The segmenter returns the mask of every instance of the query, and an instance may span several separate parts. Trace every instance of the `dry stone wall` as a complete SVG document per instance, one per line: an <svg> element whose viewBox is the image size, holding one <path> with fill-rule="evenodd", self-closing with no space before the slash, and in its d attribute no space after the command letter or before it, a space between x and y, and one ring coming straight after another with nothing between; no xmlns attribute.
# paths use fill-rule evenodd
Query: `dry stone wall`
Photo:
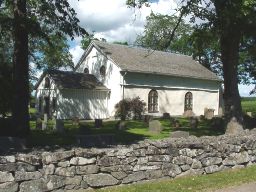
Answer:
<svg viewBox="0 0 256 192"><path fill-rule="evenodd" d="M15 191L26 192L61 191L71 191L125 184L147 180L162 178L173 178L186 175L201 174L208 174L231 168L240 168L256 163L256 130L251 130L239 135L226 135L215 137L204 137L172 138L163 140L153 141L148 140L129 146L119 146L115 148L101 149L92 149L74 148L70 150L60 150L52 152L36 152L11 154L0 157L0 192L17 192Z"/></svg>

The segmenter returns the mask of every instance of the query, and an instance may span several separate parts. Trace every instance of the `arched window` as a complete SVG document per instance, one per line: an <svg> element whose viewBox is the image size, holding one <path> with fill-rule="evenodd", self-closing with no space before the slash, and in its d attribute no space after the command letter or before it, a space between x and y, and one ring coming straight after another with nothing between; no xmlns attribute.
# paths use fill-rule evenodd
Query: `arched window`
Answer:
<svg viewBox="0 0 256 192"><path fill-rule="evenodd" d="M100 71L100 75L103 77L105 77L106 73L106 69L105 66L101 66Z"/></svg>
<svg viewBox="0 0 256 192"><path fill-rule="evenodd" d="M148 112L153 113L158 112L158 94L156 90L151 90L148 95Z"/></svg>
<svg viewBox="0 0 256 192"><path fill-rule="evenodd" d="M87 68L85 68L84 71L85 74L89 74L89 69Z"/></svg>
<svg viewBox="0 0 256 192"><path fill-rule="evenodd" d="M50 80L47 76L45 79L44 89L45 88L50 88Z"/></svg>
<svg viewBox="0 0 256 192"><path fill-rule="evenodd" d="M193 97L191 92L187 92L185 95L185 104L184 109L185 111L190 110L194 109L193 108Z"/></svg>

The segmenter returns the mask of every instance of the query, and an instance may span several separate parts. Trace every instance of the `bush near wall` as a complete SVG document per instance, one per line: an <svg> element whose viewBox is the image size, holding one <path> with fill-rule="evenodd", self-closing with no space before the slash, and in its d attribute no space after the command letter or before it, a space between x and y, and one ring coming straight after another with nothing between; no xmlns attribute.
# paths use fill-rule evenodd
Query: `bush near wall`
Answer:
<svg viewBox="0 0 256 192"><path fill-rule="evenodd" d="M91 148L91 149L76 148L45 152L32 151L28 153L19 153L0 156L0 191L6 191L10 192L15 191L27 192L42 191L73 191L81 189L98 188L161 178L165 177L174 178L178 176L182 176L196 174L209 174L226 169L244 167L256 163L256 129L242 133L239 135L225 135L214 137L205 136L200 138L193 136L186 138L171 138L162 140L152 141L148 140L128 146L118 146L114 148L100 149Z"/></svg>

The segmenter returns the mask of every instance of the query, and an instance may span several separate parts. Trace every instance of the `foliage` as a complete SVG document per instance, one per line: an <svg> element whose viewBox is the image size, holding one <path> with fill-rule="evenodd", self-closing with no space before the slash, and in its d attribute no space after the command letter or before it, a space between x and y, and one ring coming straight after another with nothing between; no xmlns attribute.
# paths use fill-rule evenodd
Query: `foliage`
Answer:
<svg viewBox="0 0 256 192"><path fill-rule="evenodd" d="M142 99L141 101L140 97L135 97L137 98L134 98L130 101L131 109L133 115L133 119L136 120L140 120L142 119L142 115L145 113L146 109L146 104Z"/></svg>
<svg viewBox="0 0 256 192"><path fill-rule="evenodd" d="M70 7L68 0L64 0L60 1L56 0L44 0L40 1L36 0L19 0L15 1L9 0L5 0L1 2L0 23L0 27L1 31L12 34L13 44L13 83L14 87L13 92L13 108L12 112L13 118L16 124L16 134L20 136L24 136L29 133L29 116L28 112L29 96L29 54L34 58L38 57L41 58L45 56L41 61L46 66L63 65L59 62L70 62L71 58L68 52L67 45L65 41L68 36L72 39L76 36L87 34L85 30L79 26L79 21L76 16L74 9ZM33 50L28 50L30 46ZM36 64L40 64L39 60Z"/></svg>
<svg viewBox="0 0 256 192"><path fill-rule="evenodd" d="M121 118L121 120L126 120L126 119L131 117L131 103L130 99L124 99L120 101L115 105L116 112L115 113L115 117L117 118Z"/></svg>
<svg viewBox="0 0 256 192"><path fill-rule="evenodd" d="M126 41L123 42L119 41L114 41L113 44L125 45L128 46L128 42Z"/></svg>
<svg viewBox="0 0 256 192"><path fill-rule="evenodd" d="M239 70L245 72L243 74L245 78L250 71L246 74L246 69L255 64L245 57L243 58L241 54L242 50L247 50L246 46L242 47L245 41L245 45L249 44L249 49L245 53L250 54L250 58L255 58L256 52L250 50L255 50L255 44L251 43L256 37L256 22L255 18L256 14L255 10L256 2L252 0L236 0L232 1L212 0L208 1L200 0L181 0L177 9L177 13L179 13L179 17L175 26L169 34L170 44L173 39L178 27L180 24L183 17L188 16L190 17L190 22L193 23L196 30L195 37L202 42L209 40L210 36L210 43L205 44L214 54L215 50L220 53L220 57L217 61L221 61L224 80L224 91L225 111L225 115L227 122L234 117L243 125L241 102L238 89L239 78L238 74ZM144 4L148 5L149 0L127 0L127 4L131 7L136 7L141 8ZM207 51L204 46L198 50L199 56L204 55L205 64L209 63L208 54L211 56L212 53ZM200 36L206 32L207 36ZM196 45L200 48L201 44L199 43ZM202 50L206 50L206 54L202 52ZM245 65L239 65L242 61ZM216 45L214 42L216 39Z"/></svg>
<svg viewBox="0 0 256 192"><path fill-rule="evenodd" d="M128 118L134 117L132 118L135 119L142 119L142 114L145 112L146 108L145 110L146 103L143 101L138 97L131 99L124 99L118 102L115 106L116 111L115 113L115 117L120 118L122 119L120 120L125 120Z"/></svg>
<svg viewBox="0 0 256 192"><path fill-rule="evenodd" d="M193 32L192 28L189 24L185 24L184 20L181 20L180 23L172 40L169 38L171 38L171 34L174 28L175 28L179 18L176 16L163 15L159 14L155 14L152 12L146 19L146 23L143 35L138 36L136 40L136 43L140 46L150 48L154 50L169 50L178 52L184 54L191 55L192 53L190 38L190 36Z"/></svg>
<svg viewBox="0 0 256 192"><path fill-rule="evenodd" d="M93 40L96 40L106 42L106 39L102 38L99 39L95 37L94 33L90 34L89 35L84 37L81 41L81 45L82 49L86 50L87 48Z"/></svg>

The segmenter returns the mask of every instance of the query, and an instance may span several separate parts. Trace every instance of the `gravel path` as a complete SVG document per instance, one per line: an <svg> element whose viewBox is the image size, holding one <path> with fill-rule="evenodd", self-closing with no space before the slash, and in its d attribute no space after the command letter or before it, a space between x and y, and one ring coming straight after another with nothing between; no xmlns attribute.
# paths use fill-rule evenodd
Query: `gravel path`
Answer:
<svg viewBox="0 0 256 192"><path fill-rule="evenodd" d="M239 186L233 186L228 188L220 189L213 192L256 192L256 182L252 183L243 184Z"/></svg>

